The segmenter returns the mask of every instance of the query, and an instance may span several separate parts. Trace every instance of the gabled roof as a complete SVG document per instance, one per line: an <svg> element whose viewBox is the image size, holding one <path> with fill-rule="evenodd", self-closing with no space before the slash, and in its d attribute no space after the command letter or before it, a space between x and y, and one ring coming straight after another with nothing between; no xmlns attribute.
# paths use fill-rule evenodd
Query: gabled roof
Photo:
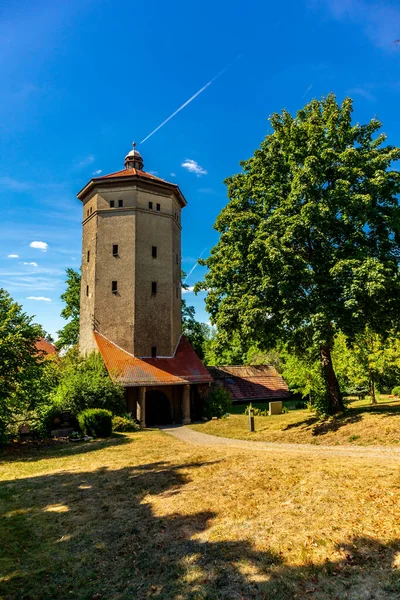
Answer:
<svg viewBox="0 0 400 600"><path fill-rule="evenodd" d="M233 401L256 400L291 397L287 385L274 367L266 365L254 365L252 366L232 366L208 367L209 372L215 381L221 385L230 392Z"/></svg>
<svg viewBox="0 0 400 600"><path fill-rule="evenodd" d="M170 358L139 358L122 349L98 332L94 331L93 334L97 345L109 373L112 378L118 381L124 386L143 386L166 385L196 383L206 383L211 382L212 378L186 338L182 335L174 355Z"/></svg>
<svg viewBox="0 0 400 600"><path fill-rule="evenodd" d="M129 178L133 180L136 179L150 183L150 182L157 183L164 187L172 188L175 192L181 202L182 206L186 206L187 203L178 185L174 183L169 182L147 172L133 168L124 169L107 175L94 178L91 179L80 191L76 196L81 200L86 196L88 192L96 186L107 182L111 179L119 180L123 181Z"/></svg>

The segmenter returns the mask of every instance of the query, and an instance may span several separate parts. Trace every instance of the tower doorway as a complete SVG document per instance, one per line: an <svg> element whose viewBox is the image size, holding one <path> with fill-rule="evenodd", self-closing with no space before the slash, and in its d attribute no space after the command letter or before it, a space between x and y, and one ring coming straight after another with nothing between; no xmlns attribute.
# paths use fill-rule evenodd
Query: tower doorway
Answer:
<svg viewBox="0 0 400 600"><path fill-rule="evenodd" d="M154 390L150 390L146 392L146 426L171 424L172 420L170 402L167 396L162 391Z"/></svg>

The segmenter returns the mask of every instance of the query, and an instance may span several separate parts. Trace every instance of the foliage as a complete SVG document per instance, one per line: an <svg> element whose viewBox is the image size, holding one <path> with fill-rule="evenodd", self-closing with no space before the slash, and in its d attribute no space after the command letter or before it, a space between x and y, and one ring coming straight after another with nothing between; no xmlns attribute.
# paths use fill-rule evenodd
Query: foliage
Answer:
<svg viewBox="0 0 400 600"><path fill-rule="evenodd" d="M211 328L205 323L201 323L195 319L195 307L187 305L186 300L182 299L182 332L186 337L201 360L204 360L204 348L206 341L211 337Z"/></svg>
<svg viewBox="0 0 400 600"><path fill-rule="evenodd" d="M216 330L212 329L210 333L210 337L205 341L204 348L204 360L205 364L210 366L231 365L241 365L246 364L246 358L248 349L238 333L234 333L228 341L224 336L220 336Z"/></svg>
<svg viewBox="0 0 400 600"><path fill-rule="evenodd" d="M112 413L108 410L97 408L93 408L91 409L87 409L78 414L78 421L80 428L85 435L89 435L95 437L109 437L112 432Z"/></svg>
<svg viewBox="0 0 400 600"><path fill-rule="evenodd" d="M36 382L40 379L44 363L38 353L34 343L45 334L40 326L32 322L32 318L22 311L21 306L15 302L5 290L0 288L0 444L6 440L6 430L8 425L15 420L15 416L29 410L33 409L37 400L37 393L29 394L29 389L36 386Z"/></svg>
<svg viewBox="0 0 400 600"><path fill-rule="evenodd" d="M118 415L113 416L112 421L112 430L116 432L130 432L138 430L138 426L130 414L126 414L118 416Z"/></svg>
<svg viewBox="0 0 400 600"><path fill-rule="evenodd" d="M368 326L372 332L384 335L399 321L400 305L399 247L400 211L397 195L400 190L400 174L391 168L392 162L400 159L400 148L384 146L385 134L375 136L382 124L375 118L365 125L351 124L352 100L347 97L340 106L331 94L321 100L313 100L293 117L286 111L271 116L272 131L264 140L252 158L242 163L243 171L227 180L229 203L220 214L215 226L221 237L209 258L201 262L209 268L203 282L194 288L208 290L206 306L220 334L228 342L235 332L240 332L243 340L250 340L263 347L272 347L280 340L289 342L291 347L302 350L312 347L318 351L324 379L324 392L329 412L334 413L342 409L343 405L331 358L335 334L339 329L351 341Z"/></svg>
<svg viewBox="0 0 400 600"><path fill-rule="evenodd" d="M65 359L60 383L54 395L54 401L58 408L71 410L72 414L76 415L87 408L103 408L109 410L114 414L123 414L126 410L123 391L122 387L110 378L99 353L94 352L86 357L80 357L76 350L69 352L68 357Z"/></svg>
<svg viewBox="0 0 400 600"><path fill-rule="evenodd" d="M356 334L352 343L347 340L343 333L339 332L335 338L335 345L333 353L333 357L339 382L349 395L353 390L360 390L359 394L369 392L372 403L376 403L376 383L384 382L384 377L388 378L390 372L396 372L397 366L400 362L400 341L395 335L383 336L373 332L368 327L362 332Z"/></svg>
<svg viewBox="0 0 400 600"><path fill-rule="evenodd" d="M229 410L232 404L232 399L230 393L222 387L218 386L213 386L205 400L205 404L204 408L205 416L209 418L215 417L220 418L230 411Z"/></svg>
<svg viewBox="0 0 400 600"><path fill-rule="evenodd" d="M278 349L271 349L264 352L259 347L251 346L247 352L245 364L250 365L271 365L279 371L281 367L281 360L280 353Z"/></svg>
<svg viewBox="0 0 400 600"><path fill-rule="evenodd" d="M257 407L253 407L251 403L246 407L246 408L244 412L245 415L248 415L250 410L253 410L254 416L268 416L268 410L266 409L263 410Z"/></svg>
<svg viewBox="0 0 400 600"><path fill-rule="evenodd" d="M392 391L392 395L400 397L400 386L395 386L397 387L394 387Z"/></svg>
<svg viewBox="0 0 400 600"><path fill-rule="evenodd" d="M67 348L77 344L79 339L80 298L80 294L81 276L79 272L69 267L66 271L67 275L66 284L67 287L65 292L61 295L61 299L65 304L65 306L61 312L61 316L65 319L70 321L60 330L57 333L59 337L57 343L58 348Z"/></svg>
<svg viewBox="0 0 400 600"><path fill-rule="evenodd" d="M304 352L301 356L281 350L281 372L282 376L288 385L290 391L296 394L300 394L303 399L307 399L308 403L318 412L323 413L327 411L324 381L320 363L312 352Z"/></svg>

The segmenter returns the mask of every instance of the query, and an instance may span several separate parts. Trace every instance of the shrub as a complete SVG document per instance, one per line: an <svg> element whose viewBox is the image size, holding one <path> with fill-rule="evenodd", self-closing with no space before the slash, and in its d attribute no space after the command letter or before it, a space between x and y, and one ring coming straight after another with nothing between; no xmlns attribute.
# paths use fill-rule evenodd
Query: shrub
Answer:
<svg viewBox="0 0 400 600"><path fill-rule="evenodd" d="M232 399L230 393L222 387L216 386L213 387L205 400L205 404L204 408L205 416L209 418L215 417L222 418L225 414L229 412L229 409L232 405Z"/></svg>
<svg viewBox="0 0 400 600"><path fill-rule="evenodd" d="M252 409L254 413L254 416L268 416L268 412L267 409L265 409L263 410L256 407L253 407L252 404L250 404L246 407L244 415L248 415L250 410L251 409Z"/></svg>
<svg viewBox="0 0 400 600"><path fill-rule="evenodd" d="M397 396L399 396L400 398L400 386L395 386L397 387L394 387L392 391L392 395Z"/></svg>
<svg viewBox="0 0 400 600"><path fill-rule="evenodd" d="M303 409L307 408L307 403L303 401L297 401L295 405L295 409Z"/></svg>
<svg viewBox="0 0 400 600"><path fill-rule="evenodd" d="M129 414L126 414L121 416L114 416L112 419L112 430L116 432L123 432L138 431L138 425Z"/></svg>
<svg viewBox="0 0 400 600"><path fill-rule="evenodd" d="M71 410L72 414L76 415L88 408L102 408L110 411L114 414L123 415L126 409L122 387L111 379L105 367L101 356L97 353L93 353L85 358L72 355L72 360L66 365L59 385L54 396L54 401L58 408Z"/></svg>
<svg viewBox="0 0 400 600"><path fill-rule="evenodd" d="M83 433L95 437L110 437L112 430L112 414L109 410L94 408L92 409L87 409L81 412L78 416L79 425Z"/></svg>
<svg viewBox="0 0 400 600"><path fill-rule="evenodd" d="M289 413L289 409L285 406L283 406L282 409L282 414L287 414Z"/></svg>

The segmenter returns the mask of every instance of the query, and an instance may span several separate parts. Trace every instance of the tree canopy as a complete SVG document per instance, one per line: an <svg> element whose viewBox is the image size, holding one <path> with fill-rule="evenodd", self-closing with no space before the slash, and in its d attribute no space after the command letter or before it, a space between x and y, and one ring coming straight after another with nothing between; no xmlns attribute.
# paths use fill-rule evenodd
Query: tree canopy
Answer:
<svg viewBox="0 0 400 600"><path fill-rule="evenodd" d="M66 291L60 296L65 305L61 312L61 316L68 321L64 327L57 332L58 336L57 344L58 348L67 348L77 344L79 340L80 297L81 276L79 272L71 268L67 268L66 272L67 276L66 283Z"/></svg>
<svg viewBox="0 0 400 600"><path fill-rule="evenodd" d="M34 399L34 395L28 396L24 392L28 384L35 381L39 377L42 366L42 362L35 345L39 338L45 335L41 326L32 322L33 318L23 312L21 306L12 299L8 292L0 288L0 439L7 425L12 419L15 412L23 412Z"/></svg>
<svg viewBox="0 0 400 600"><path fill-rule="evenodd" d="M334 94L320 100L313 100L293 117L286 111L271 116L272 129L250 159L241 163L243 171L226 179L229 201L218 217L215 226L221 237L208 258L201 262L209 268L204 280L196 289L208 289L206 306L220 334L229 339L234 331L266 348L274 346L279 339L300 352L312 347L319 356L326 389L326 410L333 413L344 407L331 358L335 335L340 329L350 342L368 326L371 332L383 335L399 325L400 313L400 210L397 195L400 190L400 174L392 168L392 163L400 158L400 148L384 144L386 136L378 133L381 123L375 118L366 124L352 124L353 101L348 97L339 105Z"/></svg>

